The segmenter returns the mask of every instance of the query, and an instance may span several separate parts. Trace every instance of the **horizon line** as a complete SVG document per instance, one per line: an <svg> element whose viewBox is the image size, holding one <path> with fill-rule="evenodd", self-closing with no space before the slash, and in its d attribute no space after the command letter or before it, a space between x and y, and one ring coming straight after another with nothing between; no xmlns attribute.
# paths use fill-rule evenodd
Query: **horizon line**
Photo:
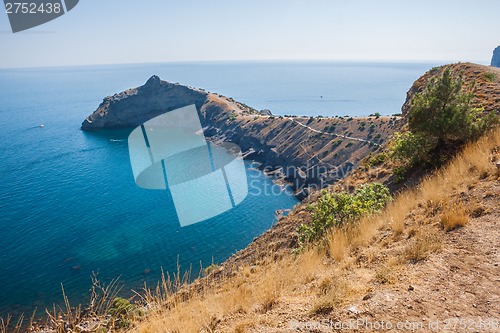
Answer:
<svg viewBox="0 0 500 333"><path fill-rule="evenodd" d="M295 62L300 63L358 63L403 64L437 64L465 63L469 62L488 66L489 62L483 63L483 61L473 60L441 59L221 59L219 60L176 60L162 61L140 62L128 62L89 64L60 65L36 66L24 66L0 67L0 70L31 69L50 69L63 68L86 67L115 66L140 65L180 64L223 63L291 63Z"/></svg>

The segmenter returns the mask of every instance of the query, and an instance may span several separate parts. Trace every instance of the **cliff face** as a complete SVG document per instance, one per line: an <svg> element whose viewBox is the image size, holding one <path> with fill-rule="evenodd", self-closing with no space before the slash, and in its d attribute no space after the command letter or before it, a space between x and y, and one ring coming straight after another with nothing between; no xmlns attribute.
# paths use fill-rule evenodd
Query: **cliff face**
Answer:
<svg viewBox="0 0 500 333"><path fill-rule="evenodd" d="M206 99L208 95L203 91L191 89L182 85L174 84L163 81L157 76L152 76L143 86L127 90L105 98L96 111L86 118L82 124L82 129L89 131L104 129L123 128L133 128L142 124L146 121L166 112L189 105L196 104L198 110Z"/></svg>
<svg viewBox="0 0 500 333"><path fill-rule="evenodd" d="M105 98L96 111L83 122L82 129L89 131L104 129L133 128L163 113L188 105L196 105L206 137L214 141L228 141L239 145L246 156L251 159L260 162L267 171L280 178L293 183L299 198L306 196L310 187L323 187L345 177L349 171L358 165L359 161L379 147L393 131L396 125L396 117L336 118L280 117L263 114L243 104L223 96L184 86L161 81L157 76L153 76L143 86L125 91Z"/></svg>
<svg viewBox="0 0 500 333"><path fill-rule="evenodd" d="M493 54L491 62L491 66L498 67L500 67L500 46L497 46L493 52Z"/></svg>

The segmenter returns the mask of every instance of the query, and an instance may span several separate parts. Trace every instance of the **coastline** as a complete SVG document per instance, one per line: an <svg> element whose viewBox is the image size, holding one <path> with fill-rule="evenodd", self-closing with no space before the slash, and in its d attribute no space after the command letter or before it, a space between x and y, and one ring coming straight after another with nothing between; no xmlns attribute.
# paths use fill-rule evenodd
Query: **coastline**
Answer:
<svg viewBox="0 0 500 333"><path fill-rule="evenodd" d="M129 89L111 96L106 97L97 110L82 122L82 129L88 131L135 127L160 114L188 105L195 105L199 114L204 133L208 140L215 142L229 142L239 145L246 159L259 162L262 170L275 175L280 174L281 182L290 183L293 187L295 195L301 201L313 190L323 188L345 177L349 172L357 167L362 159L375 152L399 126L399 117L374 115L366 117L321 117L277 116L270 114L267 110L259 111L225 96L200 89L162 81L159 77L153 76L141 87Z"/></svg>

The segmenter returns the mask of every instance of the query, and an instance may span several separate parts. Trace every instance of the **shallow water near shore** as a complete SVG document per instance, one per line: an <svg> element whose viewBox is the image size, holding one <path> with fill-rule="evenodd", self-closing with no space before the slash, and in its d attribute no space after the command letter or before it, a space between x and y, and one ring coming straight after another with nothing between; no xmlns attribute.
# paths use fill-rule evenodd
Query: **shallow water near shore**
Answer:
<svg viewBox="0 0 500 333"><path fill-rule="evenodd" d="M156 74L165 80L200 87L229 96L258 109L268 108L276 114L361 116L377 112L384 114L398 113L406 92L412 82L433 65L427 64L263 63L185 63L0 70L0 143L2 184L0 190L0 316L10 312L30 312L36 307L41 309L61 300L60 283L64 284L65 290L73 302L83 301L89 289L91 272L98 272L105 281L120 276L126 290L140 289L146 281L151 285L159 279L161 266L166 271L176 271L178 262L184 271L191 266L195 276L201 267L225 260L275 223L274 211L293 207L297 200L248 163L249 194L242 204L227 212L204 222L181 228L168 191L143 190L135 184L129 160L127 141L129 130L88 133L79 130L82 120L96 109L104 96L143 84L151 75Z"/></svg>

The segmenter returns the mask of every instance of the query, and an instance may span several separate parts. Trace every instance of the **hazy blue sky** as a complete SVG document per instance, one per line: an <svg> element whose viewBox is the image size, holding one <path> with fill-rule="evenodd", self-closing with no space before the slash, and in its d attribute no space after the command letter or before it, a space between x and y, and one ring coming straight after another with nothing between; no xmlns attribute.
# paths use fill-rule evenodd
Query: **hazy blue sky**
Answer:
<svg viewBox="0 0 500 333"><path fill-rule="evenodd" d="M56 20L25 32L12 34L6 14L0 11L0 67L18 67L207 60L274 60L281 59L390 60L417 61L428 60L451 61L472 61L489 64L493 48L500 45L500 0L378 0L254 0L250 1L224 0L148 0L144 1L106 0L80 0L80 4L70 12Z"/></svg>

